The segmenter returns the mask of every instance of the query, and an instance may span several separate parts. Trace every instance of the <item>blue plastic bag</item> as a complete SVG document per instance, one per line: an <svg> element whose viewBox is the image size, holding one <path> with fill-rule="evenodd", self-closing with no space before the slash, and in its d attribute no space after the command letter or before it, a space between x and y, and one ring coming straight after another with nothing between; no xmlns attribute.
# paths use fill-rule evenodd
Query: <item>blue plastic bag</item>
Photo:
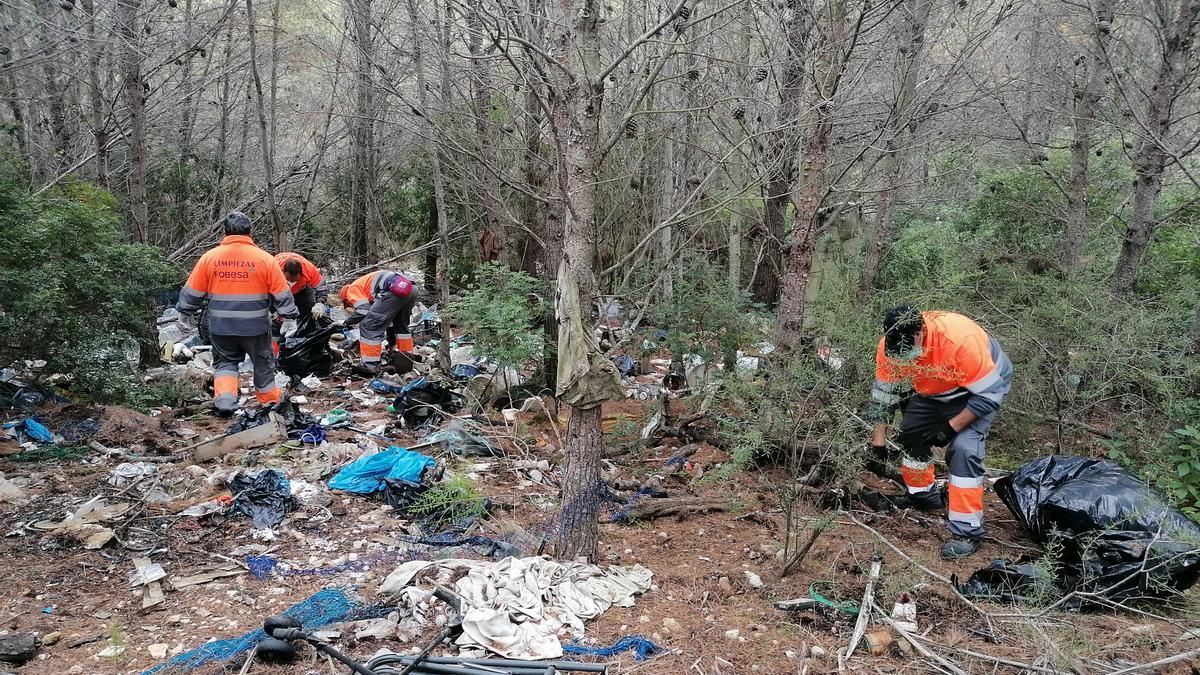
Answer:
<svg viewBox="0 0 1200 675"><path fill-rule="evenodd" d="M387 480L404 480L419 484L424 470L436 465L435 460L428 456L392 445L387 450L361 458L343 468L330 480L328 486L332 489L362 494L371 494L387 487Z"/></svg>
<svg viewBox="0 0 1200 675"><path fill-rule="evenodd" d="M37 421L31 418L25 418L19 425L22 431L34 441L43 442L53 442L53 434L43 425Z"/></svg>

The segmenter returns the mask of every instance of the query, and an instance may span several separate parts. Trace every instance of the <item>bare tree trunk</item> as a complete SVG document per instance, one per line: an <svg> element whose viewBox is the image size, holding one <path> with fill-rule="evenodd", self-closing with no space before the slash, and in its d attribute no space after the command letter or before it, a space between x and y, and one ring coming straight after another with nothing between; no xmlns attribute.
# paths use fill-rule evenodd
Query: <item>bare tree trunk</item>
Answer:
<svg viewBox="0 0 1200 675"><path fill-rule="evenodd" d="M1163 50L1156 80L1142 126L1145 136L1133 158L1134 179L1132 214L1115 267L1112 282L1114 291L1122 294L1132 291L1146 249L1157 224L1154 214L1154 205L1162 186L1162 175L1168 158L1166 144L1171 125L1172 108L1177 98L1182 95L1184 82L1193 67L1194 44L1200 0L1181 0L1178 13L1170 26L1161 26Z"/></svg>
<svg viewBox="0 0 1200 675"><path fill-rule="evenodd" d="M360 264L375 259L374 237L371 232L370 203L375 163L374 156L375 93L371 73L374 63L374 31L372 17L372 0L347 0L357 57L354 116L351 123L350 217L351 235L351 257Z"/></svg>
<svg viewBox="0 0 1200 675"><path fill-rule="evenodd" d="M846 24L846 0L833 0L820 10L822 19L828 21L820 38L820 53L812 74L812 100L816 101L805 134L801 174L795 202L795 220L786 251L787 262L779 308L776 341L784 352L798 347L802 336L806 308L805 300L814 254L814 242L823 224L822 206L828 189L826 173L830 157L830 136L833 122L831 104L837 91L844 65L848 58L844 44Z"/></svg>
<svg viewBox="0 0 1200 675"><path fill-rule="evenodd" d="M281 30L281 0L274 0L272 7L272 21L269 102L269 137L272 150L272 156L274 160L274 151L277 146L277 105L278 83L279 47L279 38Z"/></svg>
<svg viewBox="0 0 1200 675"><path fill-rule="evenodd" d="M55 55L43 59L43 71L51 140L52 155L46 165L41 167L45 176L52 177L58 175L64 167L70 163L71 136L66 113L66 79L60 67L59 58ZM35 2L39 19L38 23L42 44L52 45L58 38L53 33L59 26L60 9L55 2Z"/></svg>
<svg viewBox="0 0 1200 675"><path fill-rule="evenodd" d="M0 85L2 85L12 119L12 124L8 126L8 133L17 149L23 157L29 157L30 151L25 109L23 104L24 98L21 93L13 70L5 69L0 74ZM0 28L3 32L4 40L2 56L9 60L14 61L20 58L21 37L16 6L8 3L0 3Z"/></svg>
<svg viewBox="0 0 1200 675"><path fill-rule="evenodd" d="M1113 13L1110 0L1096 0L1094 17L1090 17L1095 38L1084 79L1084 86L1075 88L1074 92L1072 128L1071 163L1068 192L1069 201L1066 222L1063 234L1061 264L1064 271L1069 273L1077 268L1084 239L1087 214L1087 201L1086 197L1090 156L1092 152L1093 136L1097 123L1097 111L1105 85L1105 56L1111 36Z"/></svg>
<svg viewBox="0 0 1200 675"><path fill-rule="evenodd" d="M678 173L676 165L674 130L676 126L673 116L664 116L665 128L662 135L662 152L659 181L661 190L658 212L660 222L667 222L674 213L676 204ZM658 266L662 275L662 298L668 303L672 303L675 297L674 288L674 227L668 224L662 227L659 233ZM662 80L671 83L674 71L674 60L669 58L664 65L662 71ZM673 97L668 96L664 104L668 109L677 107ZM668 87L676 86L669 83Z"/></svg>
<svg viewBox="0 0 1200 675"><path fill-rule="evenodd" d="M876 213L868 227L862 275L858 290L859 298L866 298L871 294L877 279L883 248L891 240L893 227L892 212L902 180L903 160L901 153L904 138L915 130L917 123L915 109L917 76L924 47L925 30L933 0L905 0L901 10L905 30L897 50L900 90L886 122L887 141L880 164L884 184L876 198Z"/></svg>
<svg viewBox="0 0 1200 675"><path fill-rule="evenodd" d="M269 212L271 217L274 237L274 245L277 252L288 250L288 242L281 218L278 213L274 186L275 178L272 141L265 107L264 94L257 61L257 29L253 4L253 0L245 0L247 15L250 56L250 66L256 101L265 180L265 190Z"/></svg>
<svg viewBox="0 0 1200 675"><path fill-rule="evenodd" d="M737 27L739 38L737 60L740 65L734 69L738 82L736 89L738 96L735 110L741 111L734 115L734 129L732 139L741 149L731 160L727 172L730 183L730 192L740 197L733 200L730 206L728 241L728 276L730 289L734 298L739 297L742 289L742 258L743 228L745 219L744 212L748 205L740 196L744 194L746 174L745 163L750 155L746 147L747 137L745 123L746 107L752 100L748 87L749 63L752 56L752 41L753 17L750 4L744 3L740 6Z"/></svg>
<svg viewBox="0 0 1200 675"><path fill-rule="evenodd" d="M544 233L544 221L542 203L533 195L542 194L545 184L545 158L542 152L542 144L540 128L541 110L538 101L538 93L531 82L526 85L524 104L522 176L525 188L530 194L520 196L522 225L531 233ZM540 274L538 264L540 260L545 268L549 263L543 259L545 252L543 245L533 235L524 235L523 238L521 270L535 276L548 276L549 273Z"/></svg>
<svg viewBox="0 0 1200 675"><path fill-rule="evenodd" d="M149 228L148 201L146 187L147 157L148 150L146 128L145 92L141 72L142 54L137 23L141 0L117 0L119 33L122 39L123 87L129 118L129 134L128 138L130 167L128 196L130 215L130 228L135 240L141 243L149 243Z"/></svg>
<svg viewBox="0 0 1200 675"><path fill-rule="evenodd" d="M195 53L191 50L194 18L192 0L184 0L184 28L181 46L183 63L181 67L180 84L183 94L179 135L179 177L175 199L177 211L174 225L176 234L185 236L190 226L189 220L191 193L191 145L194 128L192 63Z"/></svg>
<svg viewBox="0 0 1200 675"><path fill-rule="evenodd" d="M108 120L105 110L105 97L100 75L100 66L106 42L100 40L97 19L97 9L93 0L82 0L81 4L88 18L88 64L87 69L92 132L94 140L95 156L95 181L100 187L109 188L108 145L109 141Z"/></svg>
<svg viewBox="0 0 1200 675"><path fill-rule="evenodd" d="M811 29L812 6L810 2L795 0L791 3L791 12L785 35L785 52L780 77L779 104L775 119L775 130L771 137L766 155L767 178L759 232L763 240L763 259L754 277L751 293L755 302L772 305L779 299L782 274L782 245L785 216L795 179L795 160L800 140L801 107L804 90L804 72L807 40Z"/></svg>
<svg viewBox="0 0 1200 675"><path fill-rule="evenodd" d="M480 236L481 257L485 261L501 261L509 265L508 246L500 190L499 171L491 112L492 87L490 70L483 45L483 27L481 17L481 0L470 0L468 14L468 45L472 56L471 67L472 77L471 81L474 121L479 138L480 158L484 166L479 173L482 204L484 216L484 226Z"/></svg>
<svg viewBox="0 0 1200 675"><path fill-rule="evenodd" d="M218 87L220 106L216 159L216 165L212 214L214 220L219 219L225 211L227 190L225 184L229 138L230 117L232 113L230 98L231 91L230 72L230 65L232 46L232 31L233 21L229 21L226 30L222 72Z"/></svg>
<svg viewBox="0 0 1200 675"><path fill-rule="evenodd" d="M604 7L595 0L553 0L548 24L552 29L551 42L556 63L550 67L552 83L551 107L558 161L556 169L557 195L563 206L563 243L558 288L573 284L579 289L579 302L573 309L562 303L561 292L556 312L560 325L580 318L591 340L592 309L599 290L594 268L596 252L595 199L600 141L599 122L604 83L595 79L600 71L599 20ZM598 538L597 510L602 444L601 405L572 407L563 450L562 504L555 553L560 559L595 558ZM559 334L560 355L564 350L564 331ZM569 317L568 312L583 312L583 316Z"/></svg>

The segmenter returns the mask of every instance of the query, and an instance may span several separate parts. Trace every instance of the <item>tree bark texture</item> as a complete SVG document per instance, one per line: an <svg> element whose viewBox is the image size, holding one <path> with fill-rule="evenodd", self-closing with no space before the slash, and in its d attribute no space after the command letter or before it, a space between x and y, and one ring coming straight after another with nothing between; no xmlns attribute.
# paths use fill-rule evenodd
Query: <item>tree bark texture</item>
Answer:
<svg viewBox="0 0 1200 675"><path fill-rule="evenodd" d="M89 43L87 72L89 93L90 121L94 143L95 159L95 181L99 187L108 188L110 183L109 172L108 149L109 139L105 92L101 80L101 63L105 49L105 42L99 39L98 11L93 0L81 0L81 5L87 17L87 27Z"/></svg>
<svg viewBox="0 0 1200 675"><path fill-rule="evenodd" d="M245 0L247 14L250 55L250 67L255 95L262 158L265 177L265 189L268 210L271 220L275 252L288 251L288 242L278 210L274 186L275 177L272 140L264 97L264 91L257 61L257 28L253 0Z"/></svg>
<svg viewBox="0 0 1200 675"><path fill-rule="evenodd" d="M1155 202L1162 188L1162 175L1168 159L1167 147L1173 105L1182 92L1185 81L1193 67L1194 44L1200 0L1181 0L1178 11L1170 25L1161 27L1163 49L1155 83L1143 121L1144 138L1137 150L1132 162L1135 175L1132 200L1132 217L1123 238L1121 250L1114 269L1112 284L1114 292L1122 294L1132 291L1146 250L1157 224L1154 212Z"/></svg>
<svg viewBox="0 0 1200 675"><path fill-rule="evenodd" d="M132 235L137 242L149 243L149 222L146 180L148 154L146 126L146 88L142 82L141 66L142 60L139 28L137 24L142 0L117 0L118 28L122 41L122 59L123 91L129 119L129 133L128 138L130 167L128 180L129 222Z"/></svg>
<svg viewBox="0 0 1200 675"><path fill-rule="evenodd" d="M880 162L883 186L876 197L875 216L868 224L862 274L858 290L859 298L870 297L877 280L884 247L891 241L893 229L892 215L902 181L904 163L901 155L906 137L911 135L917 126L916 95L917 77L924 48L925 30L933 0L905 0L900 9L903 30L896 58L900 89L885 124L886 143Z"/></svg>
<svg viewBox="0 0 1200 675"><path fill-rule="evenodd" d="M375 135L375 91L371 73L375 58L372 0L348 0L352 32L357 58L354 115L351 121L350 219L351 235L351 258L361 264L376 259L375 239L370 218L370 201L373 197L376 182Z"/></svg>
<svg viewBox="0 0 1200 675"><path fill-rule="evenodd" d="M498 174L500 167L498 163L491 111L492 86L490 69L483 43L483 26L481 16L481 0L470 0L468 12L468 44L471 55L471 90L475 125L479 140L480 159L483 164L479 171L480 187L484 224L479 236L481 259L485 261L501 261L508 264L508 247Z"/></svg>

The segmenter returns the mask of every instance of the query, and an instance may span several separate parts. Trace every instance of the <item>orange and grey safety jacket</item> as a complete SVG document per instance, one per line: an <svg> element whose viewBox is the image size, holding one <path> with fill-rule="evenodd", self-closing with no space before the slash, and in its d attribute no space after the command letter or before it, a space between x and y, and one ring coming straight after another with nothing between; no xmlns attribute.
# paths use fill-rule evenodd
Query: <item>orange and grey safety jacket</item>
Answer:
<svg viewBox="0 0 1200 675"><path fill-rule="evenodd" d="M399 274L393 271L381 270L362 275L339 291L339 295L345 306L352 308L357 313L366 314L374 301L384 293L388 293L391 280Z"/></svg>
<svg viewBox="0 0 1200 675"><path fill-rule="evenodd" d="M900 393L907 384L918 395L941 401L949 401L967 396L966 408L981 417L996 411L1011 387L1013 368L1011 362L996 340L974 321L960 314L950 312L932 311L922 313L924 328L920 354L914 361L902 361L885 355L884 338L879 341L876 357L876 378L872 389L873 417L882 422L900 401Z"/></svg>
<svg viewBox="0 0 1200 675"><path fill-rule="evenodd" d="M329 291L326 283L319 270L313 263L303 256L294 252L282 252L274 256L281 269L288 260L297 260L301 267L301 277L289 288L294 296L306 288L313 289L316 302L326 303Z"/></svg>
<svg viewBox="0 0 1200 675"><path fill-rule="evenodd" d="M278 264L272 256L258 247L249 236L231 235L224 238L221 244L207 252L199 259L181 292L176 307L183 315L198 312L207 298L210 332L215 335L254 336L270 332L270 312L272 308L281 316L291 319L298 318L298 311L287 283Z"/></svg>

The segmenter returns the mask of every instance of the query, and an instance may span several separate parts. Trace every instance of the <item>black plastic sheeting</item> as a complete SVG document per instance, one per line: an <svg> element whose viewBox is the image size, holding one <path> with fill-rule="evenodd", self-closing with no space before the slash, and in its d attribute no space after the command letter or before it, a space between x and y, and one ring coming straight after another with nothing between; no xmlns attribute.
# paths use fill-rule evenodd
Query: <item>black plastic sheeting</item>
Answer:
<svg viewBox="0 0 1200 675"><path fill-rule="evenodd" d="M272 528L279 525L287 514L297 509L299 505L290 492L290 482L278 470L265 470L255 474L239 473L231 479L228 486L234 502L230 515L250 517L255 528L260 529Z"/></svg>
<svg viewBox="0 0 1200 675"><path fill-rule="evenodd" d="M426 381L415 386L406 388L393 400L393 410L404 422L406 428L417 429L438 424L443 419L444 413L453 413L462 409L462 397L436 381Z"/></svg>
<svg viewBox="0 0 1200 675"><path fill-rule="evenodd" d="M1192 586L1200 577L1200 527L1144 482L1112 462L1056 454L1029 462L995 484L996 492L1024 529L1053 556L1055 584L1065 593L1077 591L1093 594L1112 602L1169 597ZM987 569L977 572L967 584L977 595L1013 593L1013 585L988 587L982 578L976 578ZM1007 565L1011 582L1014 573L1028 579L1028 583L1041 583L1020 566Z"/></svg>
<svg viewBox="0 0 1200 675"><path fill-rule="evenodd" d="M293 337L281 340L279 355L279 369L291 377L303 377L308 375L327 376L330 372L335 358L329 347L329 338L340 328L329 319L314 320L311 316L300 318L297 334Z"/></svg>
<svg viewBox="0 0 1200 675"><path fill-rule="evenodd" d="M288 430L290 438L297 438L307 429L319 421L311 414L302 412L296 404L292 403L288 398L278 403L269 404L256 409L239 411L237 418L226 430L230 433L236 433L259 426L269 421L272 412L280 416Z"/></svg>

